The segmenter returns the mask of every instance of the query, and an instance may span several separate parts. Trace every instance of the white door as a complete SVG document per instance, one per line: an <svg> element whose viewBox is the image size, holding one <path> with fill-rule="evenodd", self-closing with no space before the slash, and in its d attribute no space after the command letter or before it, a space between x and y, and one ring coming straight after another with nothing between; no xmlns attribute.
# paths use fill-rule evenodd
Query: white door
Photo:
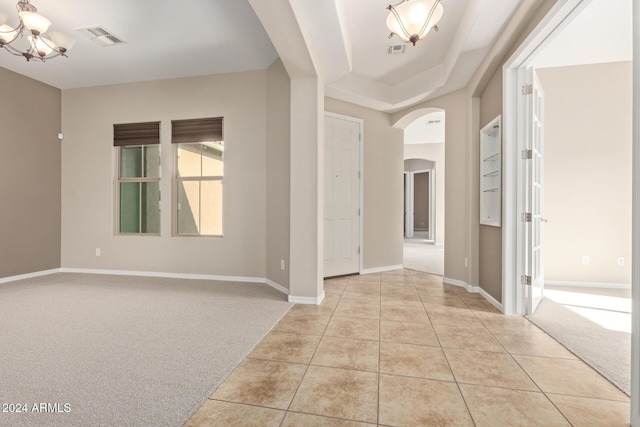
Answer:
<svg viewBox="0 0 640 427"><path fill-rule="evenodd" d="M360 272L359 254L360 224L360 122L326 115L325 120L325 157L324 206L324 277L329 277Z"/></svg>
<svg viewBox="0 0 640 427"><path fill-rule="evenodd" d="M530 221L525 222L526 226L526 266L530 281L530 285L526 285L527 314L533 314L543 296L544 282L544 227L543 210L544 170L543 166L544 144L543 124L544 116L544 94L534 69L530 67L527 71L527 80L531 89L527 91L527 149L531 151L528 155L526 172L527 176L527 213L531 213Z"/></svg>

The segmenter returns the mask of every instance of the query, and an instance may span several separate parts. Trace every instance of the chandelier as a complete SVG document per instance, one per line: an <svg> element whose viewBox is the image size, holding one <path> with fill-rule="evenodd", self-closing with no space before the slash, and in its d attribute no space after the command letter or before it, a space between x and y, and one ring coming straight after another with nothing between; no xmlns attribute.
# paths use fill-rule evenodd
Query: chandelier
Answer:
<svg viewBox="0 0 640 427"><path fill-rule="evenodd" d="M48 19L37 13L36 7L30 4L30 0L19 0L16 7L19 15L19 25L14 28L6 24L8 15L0 11L0 47L17 56L23 56L28 61L35 59L43 61L60 56L67 56L66 52L74 45L75 40L66 34L56 31L50 31L50 38L44 37L44 34L52 23Z"/></svg>
<svg viewBox="0 0 640 427"><path fill-rule="evenodd" d="M391 32L389 38L396 34L402 41L415 45L419 41L425 38L431 29L437 32L438 28L437 24L441 19L443 15L443 7L440 0L403 0L395 5L389 5L387 8L390 12L385 23Z"/></svg>

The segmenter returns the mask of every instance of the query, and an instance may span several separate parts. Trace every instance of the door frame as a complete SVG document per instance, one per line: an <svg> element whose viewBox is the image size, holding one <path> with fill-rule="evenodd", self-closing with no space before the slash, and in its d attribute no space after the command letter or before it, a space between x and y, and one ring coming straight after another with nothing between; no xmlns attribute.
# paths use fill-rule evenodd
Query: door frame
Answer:
<svg viewBox="0 0 640 427"><path fill-rule="evenodd" d="M404 173L405 188L404 186L404 230L403 237L408 238L412 238L414 230L413 222L412 213L409 212L413 210L413 199L414 189L413 191L414 182L412 172L406 170Z"/></svg>
<svg viewBox="0 0 640 427"><path fill-rule="evenodd" d="M525 129L522 119L518 114L521 110L524 97L520 96L520 84L518 76L521 69L531 65L535 56L553 37L554 33L559 32L578 14L589 4L590 0L558 0L547 14L503 66L504 165L503 182L503 224L502 228L503 260L502 280L503 286L503 310L505 314L524 314L524 300L519 278L524 273L523 244L524 236L520 213L524 211L524 165L520 159ZM631 402L630 421L632 426L640 427L640 44L634 42L633 51L633 164L632 285L632 332L631 355ZM633 24L634 40L640 39L640 0L633 0Z"/></svg>
<svg viewBox="0 0 640 427"><path fill-rule="evenodd" d="M435 167L412 171L404 171L405 185L405 196L404 205L406 210L408 202L411 208L415 208L415 188L414 181L416 173L429 173L429 198L428 202L429 208L429 231L427 240L433 240L435 245L435 217L436 213L435 204L435 193L436 189L435 182ZM406 216L404 217L405 225L405 230L404 237L412 237L415 230L413 223L413 221L408 221ZM410 227L406 226L410 225L412 231L411 236L406 236L406 230Z"/></svg>
<svg viewBox="0 0 640 427"><path fill-rule="evenodd" d="M364 166L364 120L357 118L336 113L325 111L324 116L348 121L356 123L359 125L359 168L360 172L359 179L359 210L360 214L358 219L359 225L359 239L358 243L359 247L358 273L362 275L364 267L364 255L363 234L364 236L363 219L365 214L364 209Z"/></svg>
<svg viewBox="0 0 640 427"><path fill-rule="evenodd" d="M558 34L566 25L586 7L591 0L558 0L547 14L503 66L503 106L504 145L503 149L504 167L503 173L502 252L502 301L504 314L525 315L525 285L521 285L520 277L525 275L526 237L524 223L520 219L520 214L526 210L526 166L520 154L525 148L526 134L526 116L520 112L526 111L526 97L521 95L520 88L524 84L523 77L527 74L523 71L531 65L535 56L552 40L554 33Z"/></svg>

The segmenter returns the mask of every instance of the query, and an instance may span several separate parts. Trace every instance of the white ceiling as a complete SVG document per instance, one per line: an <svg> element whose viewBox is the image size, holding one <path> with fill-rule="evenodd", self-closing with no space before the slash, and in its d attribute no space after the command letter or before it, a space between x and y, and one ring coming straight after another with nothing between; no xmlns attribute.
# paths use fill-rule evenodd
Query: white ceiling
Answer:
<svg viewBox="0 0 640 427"><path fill-rule="evenodd" d="M22 58L0 51L0 66L20 73L62 89L233 72L266 68L277 58L277 54L249 4L244 0L94 0L90 1L56 0L31 0L40 13L52 22L51 29L64 32L76 39L76 44L68 54L69 58L57 58L44 63L32 61L28 63ZM126 41L126 44L101 48L74 30L76 28L100 25ZM17 26L16 0L0 0L0 9L10 15L9 25Z"/></svg>
<svg viewBox="0 0 640 427"><path fill-rule="evenodd" d="M632 61L633 26L632 21L632 0L592 0L562 31L557 37L550 41L543 51L535 59L535 67L542 68L611 62Z"/></svg>
<svg viewBox="0 0 640 427"><path fill-rule="evenodd" d="M62 89L263 69L269 66L278 56L262 25L247 0L94 0L90 2L31 0L41 13L53 22L51 29L66 32L78 40L67 58L56 58L46 63L32 62L0 52L0 66L20 73ZM443 0L444 13L439 32L433 32L415 46L407 45L404 55L386 55L387 45L401 43L397 38L389 39L385 23L390 0L288 0L302 29L314 51L326 83L326 95L383 111L396 111L434 96L465 87L521 0ZM126 41L126 44L103 48L76 33L75 29L99 24ZM0 0L0 8L11 15L9 25L16 25L15 0ZM281 2L272 2L269 7L277 8Z"/></svg>

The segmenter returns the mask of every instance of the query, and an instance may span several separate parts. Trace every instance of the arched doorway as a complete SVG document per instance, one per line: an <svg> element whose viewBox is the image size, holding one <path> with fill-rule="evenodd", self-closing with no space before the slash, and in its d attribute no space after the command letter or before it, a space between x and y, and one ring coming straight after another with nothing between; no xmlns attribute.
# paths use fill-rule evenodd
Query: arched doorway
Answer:
<svg viewBox="0 0 640 427"><path fill-rule="evenodd" d="M404 124L404 179L405 187L404 210L404 267L434 274L444 275L444 211L445 161L444 156L445 130L445 111L440 109L430 108L411 113L403 118ZM396 126L403 125L399 122Z"/></svg>

